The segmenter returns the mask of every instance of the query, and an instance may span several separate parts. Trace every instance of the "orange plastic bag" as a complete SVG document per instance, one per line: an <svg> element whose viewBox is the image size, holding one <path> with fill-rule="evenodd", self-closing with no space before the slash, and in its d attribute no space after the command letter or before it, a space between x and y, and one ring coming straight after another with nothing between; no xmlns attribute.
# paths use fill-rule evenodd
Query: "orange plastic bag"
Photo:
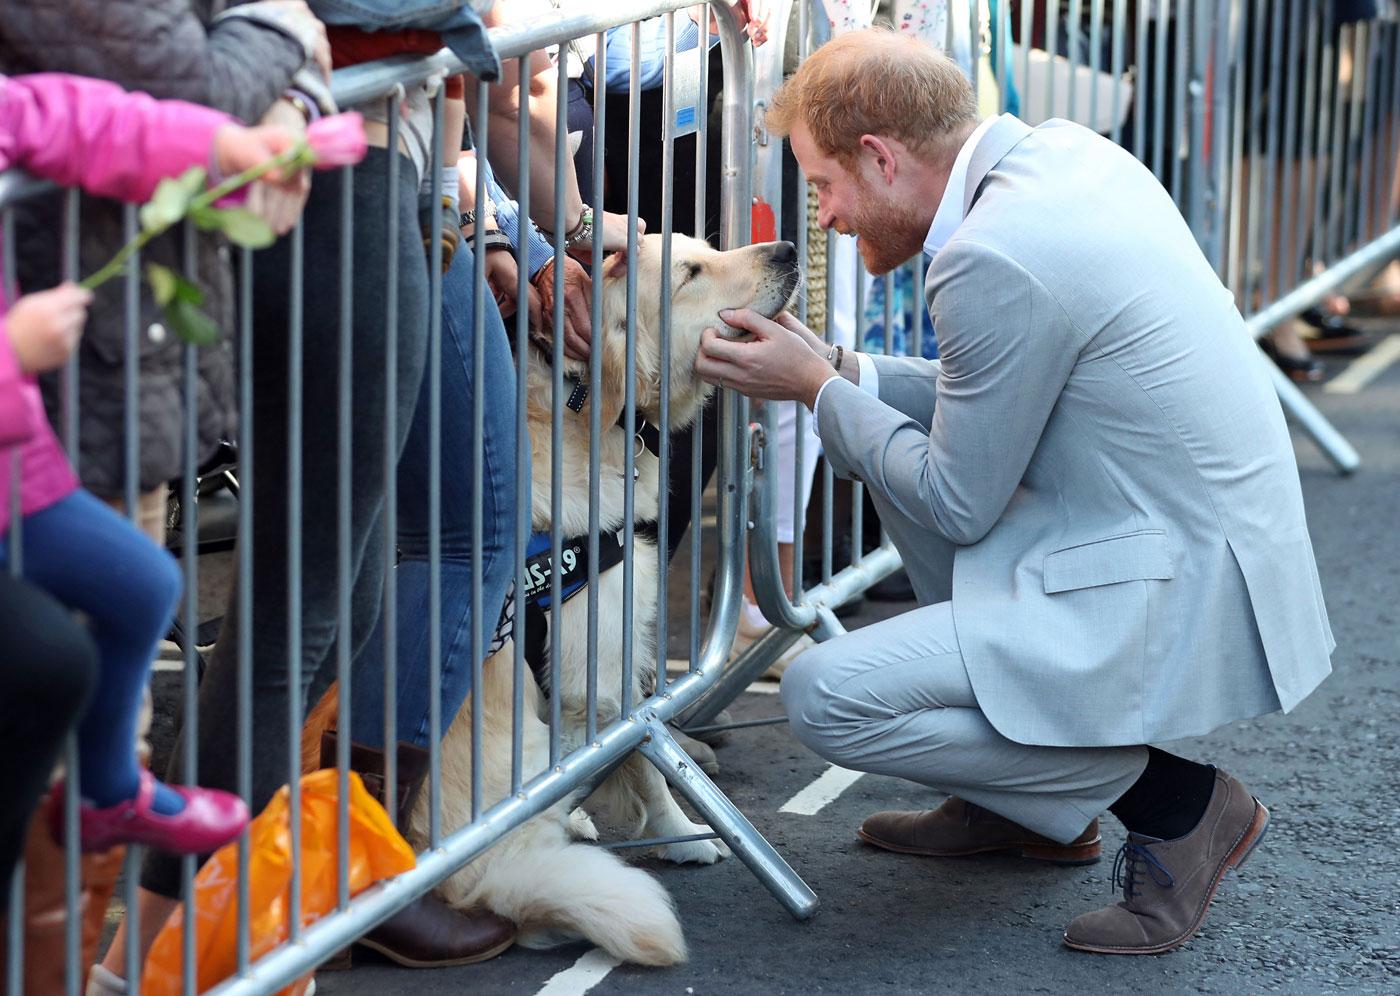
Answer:
<svg viewBox="0 0 1400 996"><path fill-rule="evenodd" d="M288 786L283 786L250 825L250 955L254 961L287 939L289 928L288 890L292 871ZM237 966L237 842L216 851L195 878L197 991L206 992L234 973ZM327 768L301 778L302 840L301 922L304 926L333 909L336 903L337 771ZM366 791L357 773L349 772L349 891L355 895L375 882L415 867L414 851L393 826L383 807ZM165 922L149 953L142 979L142 991L156 996L177 996L181 991L183 910L178 907ZM304 996L309 975L280 991L283 996Z"/></svg>

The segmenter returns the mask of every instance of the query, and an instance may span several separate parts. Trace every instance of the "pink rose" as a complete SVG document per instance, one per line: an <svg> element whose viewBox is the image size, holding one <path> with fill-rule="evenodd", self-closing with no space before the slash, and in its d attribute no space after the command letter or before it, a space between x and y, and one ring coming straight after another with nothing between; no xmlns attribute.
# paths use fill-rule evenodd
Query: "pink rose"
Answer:
<svg viewBox="0 0 1400 996"><path fill-rule="evenodd" d="M306 135L307 141L315 157L315 166L319 169L326 169L359 163L367 152L367 143L363 126L363 118L359 112L352 111L319 118L308 126Z"/></svg>

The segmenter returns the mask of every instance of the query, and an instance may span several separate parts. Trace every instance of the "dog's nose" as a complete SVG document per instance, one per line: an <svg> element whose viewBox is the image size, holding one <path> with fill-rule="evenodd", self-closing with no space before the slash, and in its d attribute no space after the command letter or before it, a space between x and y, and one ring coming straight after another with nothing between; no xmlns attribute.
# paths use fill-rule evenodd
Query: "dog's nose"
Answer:
<svg viewBox="0 0 1400 996"><path fill-rule="evenodd" d="M793 243L784 241L773 243L772 256L774 262L786 266L796 266L798 259L797 249Z"/></svg>

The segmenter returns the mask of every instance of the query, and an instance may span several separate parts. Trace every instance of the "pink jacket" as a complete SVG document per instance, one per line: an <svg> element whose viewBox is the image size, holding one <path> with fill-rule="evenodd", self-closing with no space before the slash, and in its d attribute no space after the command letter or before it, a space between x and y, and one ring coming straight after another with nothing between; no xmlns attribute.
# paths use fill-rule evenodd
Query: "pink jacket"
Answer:
<svg viewBox="0 0 1400 996"><path fill-rule="evenodd" d="M222 112L178 101L157 101L144 94L128 93L112 83L63 74L39 74L10 78L0 76L0 170L17 167L65 186L81 186L94 195L144 202L161 179L209 163L215 131L233 119ZM52 505L75 490L78 482L46 417L37 383L21 371L4 323L5 301L0 293L0 530L8 528L11 509L11 466L14 454L19 453L21 513L26 516Z"/></svg>

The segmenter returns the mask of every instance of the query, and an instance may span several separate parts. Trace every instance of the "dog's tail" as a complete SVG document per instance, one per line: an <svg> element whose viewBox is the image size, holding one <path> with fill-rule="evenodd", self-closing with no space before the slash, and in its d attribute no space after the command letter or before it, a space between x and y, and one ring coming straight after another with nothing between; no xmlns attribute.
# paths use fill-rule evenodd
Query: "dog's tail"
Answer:
<svg viewBox="0 0 1400 996"><path fill-rule="evenodd" d="M505 860L495 860L474 892L491 910L515 922L520 928L519 944L540 949L584 938L625 962L664 967L687 960L687 952L682 930L668 893L653 876L629 866L609 851L585 844L570 843L562 847L513 853Z"/></svg>

